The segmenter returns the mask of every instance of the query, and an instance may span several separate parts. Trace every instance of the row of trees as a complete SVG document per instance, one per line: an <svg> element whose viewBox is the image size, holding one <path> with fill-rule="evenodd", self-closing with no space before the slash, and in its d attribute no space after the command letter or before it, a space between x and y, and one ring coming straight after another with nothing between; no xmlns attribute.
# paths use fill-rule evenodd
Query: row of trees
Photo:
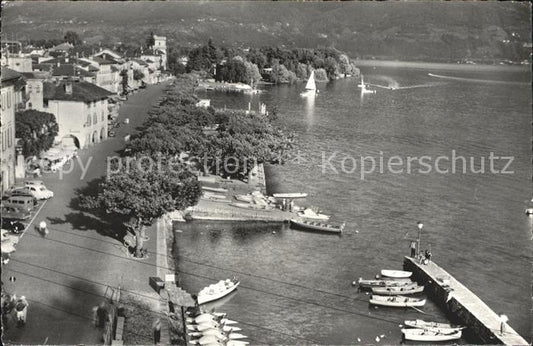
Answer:
<svg viewBox="0 0 533 346"><path fill-rule="evenodd" d="M216 47L210 39L207 44L191 50L188 55L187 71L211 71L218 81L242 82L249 83L253 80L257 81L260 76L259 72L272 67L272 71L261 76L270 81L277 84L286 83L292 83L298 80L307 79L311 71L315 70L315 76L320 80L333 79L345 75L358 75L359 71L352 60L345 54L333 48L305 49L306 48L288 49L273 47L251 48L245 51L233 48Z"/></svg>
<svg viewBox="0 0 533 346"><path fill-rule="evenodd" d="M186 152L189 156L198 158L198 162L188 162L195 165L195 169L208 173L219 173L225 175L232 175L245 176L256 162L277 162L291 147L292 137L271 123L274 115L270 116L254 113L248 114L241 112L201 108L196 106L198 100L194 93L194 88L197 83L196 79L187 74L177 79L175 88L169 93L158 109L153 111L138 135L133 138L127 147L127 151L137 156L141 155L177 157L181 154ZM227 162L237 163L239 165L228 167ZM207 130L216 128L215 132Z"/></svg>
<svg viewBox="0 0 533 346"><path fill-rule="evenodd" d="M144 229L165 213L186 208L197 203L201 193L196 175L200 172L217 172L221 174L236 174L242 176L257 162L279 162L279 156L285 151L290 149L292 139L272 124L272 117L258 114L246 114L241 112L218 111L213 108L204 109L196 106L198 100L194 93L197 80L189 75L183 75L176 80L174 88L167 93L159 108L153 110L140 130L128 144L124 153L128 153L122 160L113 162L109 171L113 173L87 190L82 192L80 198L80 206L85 210L102 210L113 218L122 220L129 232L135 235L135 255L139 257L143 255L143 242L146 238ZM185 153L189 154L189 160L178 160ZM192 160L193 156L203 159Z"/></svg>

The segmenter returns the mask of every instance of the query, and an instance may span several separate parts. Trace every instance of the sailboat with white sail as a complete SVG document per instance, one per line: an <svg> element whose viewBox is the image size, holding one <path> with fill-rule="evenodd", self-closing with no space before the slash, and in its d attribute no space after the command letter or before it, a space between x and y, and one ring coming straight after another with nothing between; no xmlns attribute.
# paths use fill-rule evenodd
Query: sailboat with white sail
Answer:
<svg viewBox="0 0 533 346"><path fill-rule="evenodd" d="M319 92L318 91L316 88L315 78L314 75L314 71L312 71L310 76L305 87L305 91L299 94L303 97L312 96L317 96L315 95Z"/></svg>
<svg viewBox="0 0 533 346"><path fill-rule="evenodd" d="M358 86L361 90L361 94L372 94L376 93L376 90L368 89L366 88L366 84L364 82L364 78L362 74L361 75L361 82Z"/></svg>

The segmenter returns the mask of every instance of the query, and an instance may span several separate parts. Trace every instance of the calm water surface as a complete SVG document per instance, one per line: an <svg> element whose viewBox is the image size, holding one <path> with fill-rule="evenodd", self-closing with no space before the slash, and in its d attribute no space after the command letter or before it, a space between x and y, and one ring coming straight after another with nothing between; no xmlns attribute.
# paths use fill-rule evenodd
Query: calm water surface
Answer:
<svg viewBox="0 0 533 346"><path fill-rule="evenodd" d="M511 326L530 340L531 267L530 222L523 213L530 196L531 176L531 90L527 73L478 73L366 68L365 82L393 87L397 90L377 89L378 93L359 97L356 80L342 80L319 85L320 93L316 99L303 99L298 95L304 85L270 87L262 94L253 96L207 93L199 95L211 99L214 107L247 108L249 101L253 110L263 101L269 109L278 108L280 122L298 135L298 157L281 166L266 167L270 192L303 191L310 195L299 204L318 206L336 222L347 221L347 230L341 237L293 230L285 226L212 222L176 224L178 264L185 289L195 292L216 280L237 275L242 281L241 287L217 308L239 322L253 343L307 343L334 344L375 343L378 335L381 343L396 344L401 342L400 324L406 319L420 318L446 321L442 312L430 301L423 309L426 315L411 309L402 310L370 307L366 293L358 293L350 284L357 277L371 278L383 268L401 268L403 256L408 254L409 238L416 238L416 221L423 221L422 248L431 247L434 260L483 299L495 312L508 314ZM513 174L492 174L488 155L510 156L514 158L507 170ZM466 173L462 169L462 159L456 159L456 174L451 173L452 164L442 158L438 168L449 173L435 172L435 159L440 156L452 157L452 151L466 159ZM376 171L361 178L361 157L375 157ZM406 158L426 156L433 167L430 173L415 161L407 173ZM387 159L398 155L405 163L392 168L404 172L397 174L387 170ZM495 161L493 169L501 170L507 161ZM471 173L470 156L477 172L484 168L485 173ZM430 77L427 72L455 78ZM366 158L364 167L369 171L371 158ZM380 172L378 164L382 157L385 168Z"/></svg>

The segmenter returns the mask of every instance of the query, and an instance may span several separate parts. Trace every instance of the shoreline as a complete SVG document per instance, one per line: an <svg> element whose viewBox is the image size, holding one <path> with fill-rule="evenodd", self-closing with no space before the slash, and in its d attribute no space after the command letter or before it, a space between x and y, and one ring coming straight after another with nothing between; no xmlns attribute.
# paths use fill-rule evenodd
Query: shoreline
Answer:
<svg viewBox="0 0 533 346"><path fill-rule="evenodd" d="M442 63L425 62L405 61L381 60L355 60L356 67L378 67L401 68L426 69L451 70L456 71L490 71L513 72L527 72L531 71L531 65L496 65L474 64L464 64Z"/></svg>

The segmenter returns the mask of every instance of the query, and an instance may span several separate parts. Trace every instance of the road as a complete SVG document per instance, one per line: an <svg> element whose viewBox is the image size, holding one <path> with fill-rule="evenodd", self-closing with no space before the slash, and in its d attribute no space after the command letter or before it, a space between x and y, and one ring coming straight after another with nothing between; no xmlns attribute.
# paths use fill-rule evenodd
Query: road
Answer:
<svg viewBox="0 0 533 346"><path fill-rule="evenodd" d="M81 213L70 206L76 189L84 187L93 179L103 176L106 172L107 158L124 147L124 136L134 132L134 128L142 124L150 108L163 93L167 83L152 86L130 97L122 106L119 113L119 121L130 118L129 124L122 124L116 131L116 136L90 148L81 150L71 172L67 174L53 173L45 174L42 178L48 188L56 195L46 203L18 245L8 264L1 269L5 292L26 296L29 303L27 324L19 329L11 323L3 338L4 343L25 344L101 344L102 330L95 328L92 323L92 308L102 302L107 285L118 286L153 298L153 293L148 285L148 277L156 274L155 256L144 260L137 260L127 256L121 243L109 235L115 232L109 225L91 215ZM49 236L43 239L34 228L42 220L46 221L50 230ZM146 242L149 251L155 252L156 247L155 240Z"/></svg>

